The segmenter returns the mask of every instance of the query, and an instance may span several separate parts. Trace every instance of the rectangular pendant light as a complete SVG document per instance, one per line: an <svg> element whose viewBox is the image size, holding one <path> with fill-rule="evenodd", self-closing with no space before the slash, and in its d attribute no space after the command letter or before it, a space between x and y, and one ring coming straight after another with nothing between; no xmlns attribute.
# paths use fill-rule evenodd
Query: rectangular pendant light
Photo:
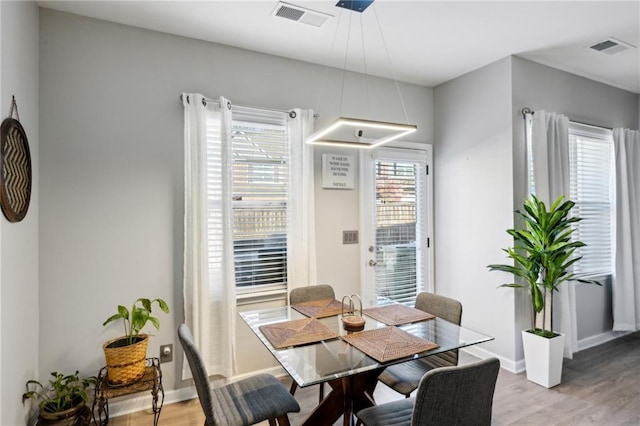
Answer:
<svg viewBox="0 0 640 426"><path fill-rule="evenodd" d="M376 121L343 117L340 117L332 124L326 128L314 133L306 139L306 143L310 144L371 149L382 145L405 136L416 131L418 126L405 124Z"/></svg>

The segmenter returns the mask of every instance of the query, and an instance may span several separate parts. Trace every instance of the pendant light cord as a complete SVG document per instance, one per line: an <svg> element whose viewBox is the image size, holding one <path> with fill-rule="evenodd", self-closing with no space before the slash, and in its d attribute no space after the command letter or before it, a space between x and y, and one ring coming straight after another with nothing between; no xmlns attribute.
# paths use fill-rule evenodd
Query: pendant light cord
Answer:
<svg viewBox="0 0 640 426"><path fill-rule="evenodd" d="M389 64L391 67L393 78L400 101L405 117L406 123L409 124L408 116L403 97L402 96L397 79L396 73L391 60L389 52L384 35L382 31L381 26L377 12L376 4L372 4L372 6L378 27L380 33L387 57Z"/></svg>
<svg viewBox="0 0 640 426"><path fill-rule="evenodd" d="M371 116L371 101L369 91L369 83L366 58L365 49L364 24L363 26L362 14L360 14L360 21L361 39L363 62L364 67L365 83L365 92L367 103L366 102L367 108L367 113Z"/></svg>
<svg viewBox="0 0 640 426"><path fill-rule="evenodd" d="M343 14L341 9L338 19L331 46L329 58L329 62L331 62L335 48L338 33L342 19ZM315 117L319 116L318 112L321 101L322 96L322 92L320 89L316 98ZM329 65L325 65L324 70L323 80L323 84L321 87L328 87L328 75Z"/></svg>
<svg viewBox="0 0 640 426"><path fill-rule="evenodd" d="M377 11L376 5L372 3L372 7L386 56L388 62L390 66L394 83L404 116L407 125L409 123L409 119L405 103L400 88L395 69L392 62L386 40L383 33L379 17ZM352 15L350 13L347 36L347 41L343 61L340 90L339 116L342 116L343 108L345 78L346 74L352 22ZM367 64L366 60L365 49L364 26L362 20L362 15L360 15L360 27L362 42L362 50L365 80L365 91L367 102L368 113L371 114L371 105ZM341 24L343 16L343 10L341 9L331 47L330 60L334 53L338 34ZM317 118L322 96L322 91L319 91L316 100L315 115ZM328 86L328 73L329 65L324 66L324 86Z"/></svg>
<svg viewBox="0 0 640 426"><path fill-rule="evenodd" d="M352 19L353 13L349 13L349 20L346 45L343 63L342 71L342 75L340 89L339 116L342 116L343 108L342 110L343 105L344 91L344 84L346 72L348 53L350 44L350 40Z"/></svg>

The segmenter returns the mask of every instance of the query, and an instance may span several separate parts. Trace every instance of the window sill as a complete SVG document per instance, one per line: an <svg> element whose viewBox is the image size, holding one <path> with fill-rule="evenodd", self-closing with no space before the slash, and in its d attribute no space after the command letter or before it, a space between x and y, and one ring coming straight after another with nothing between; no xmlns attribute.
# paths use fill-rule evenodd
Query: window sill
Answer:
<svg viewBox="0 0 640 426"><path fill-rule="evenodd" d="M287 301L287 289L278 289L240 293L236 295L236 302L237 306L241 306L246 305L263 302L276 301L283 300Z"/></svg>
<svg viewBox="0 0 640 426"><path fill-rule="evenodd" d="M603 283L612 278L612 274L610 273L601 273L597 274L588 274L577 276L576 279L581 279L598 281ZM578 285L589 285L591 284L583 283L576 281L575 283Z"/></svg>

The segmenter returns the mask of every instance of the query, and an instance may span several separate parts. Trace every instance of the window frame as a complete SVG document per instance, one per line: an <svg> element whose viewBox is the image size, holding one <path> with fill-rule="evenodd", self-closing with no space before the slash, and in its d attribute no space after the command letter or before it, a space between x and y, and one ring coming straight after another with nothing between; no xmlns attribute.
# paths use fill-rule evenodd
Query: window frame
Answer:
<svg viewBox="0 0 640 426"><path fill-rule="evenodd" d="M231 119L232 123L230 149L232 178L230 183L231 203L231 219L234 223L232 241L234 248L234 281L236 300L240 303L244 300L287 294L288 289L287 269L288 261L288 255L287 238L290 231L289 221L290 180L291 168L290 162L291 156L289 130L287 123L287 113L282 111L233 105L231 109ZM283 282L259 284L240 285L239 267L251 268L260 263L260 259L247 265L239 265L238 258L242 256L237 245L239 241L246 241L250 245L252 240L261 240L266 241L273 237L263 237L258 233L252 234L258 238L239 238L235 235L237 228L235 224L238 212L249 210L268 210L274 207L284 208L284 217L285 231L279 235L278 244L284 244L284 251L277 254L282 256L279 269L281 274L284 278ZM242 131L246 131L248 127L252 127L255 131L266 133L269 129L280 133L277 143L284 161L274 163L285 167L286 173L277 177L272 181L276 186L286 185L283 195L285 199L278 199L276 194L275 199L253 200L242 200L237 194L237 186L239 181L233 178L234 174L241 170L243 163L250 168L260 164L260 160L242 162L238 161L240 153L246 153L246 142L241 144L237 135ZM247 179L243 184L245 189L257 189L251 195L259 194L260 189L253 186L255 180ZM267 248L263 247L255 250L256 256L260 256ZM261 148L255 144L256 149L251 151L249 155L255 156ZM276 175L282 170L274 170L272 174ZM274 198L274 193L268 195Z"/></svg>
<svg viewBox="0 0 640 426"><path fill-rule="evenodd" d="M574 269L577 277L586 278L609 276L613 274L613 256L615 240L614 230L615 212L615 177L614 154L612 130L596 126L570 121L569 126L569 151L570 163L569 167L570 179L570 199L576 203L571 213L584 219L580 222L575 224L573 238L584 242L588 245L583 249L578 248L574 254L578 256L585 256L576 264ZM598 219L594 215L593 210L599 210L602 216L608 216L608 231L600 231L599 239L610 242L608 250L609 263L608 267L600 266L601 261L594 261L595 266L584 268L585 264L590 262L588 247L589 243L581 233L594 235L593 233L583 229L591 218ZM608 170L608 183L600 184L607 187L608 201L599 201L595 200L583 201L576 193L580 188L594 188L594 179L588 174L598 174L598 168L605 172ZM599 160L592 169L588 169L583 165L579 168L575 166L579 155L586 161L589 155L606 155L607 151L609 155L608 164ZM589 149L582 147L582 152L578 152L580 143L599 144L606 144L598 148L599 152L585 152ZM585 178L581 184L575 181L581 173ZM589 193L584 194L592 197L596 195L594 189ZM591 212L586 215L580 214L580 210L587 210ZM608 204L608 207L599 208L598 204ZM586 193L588 189L580 192ZM592 178L589 183L588 177ZM602 192L603 188L598 188Z"/></svg>

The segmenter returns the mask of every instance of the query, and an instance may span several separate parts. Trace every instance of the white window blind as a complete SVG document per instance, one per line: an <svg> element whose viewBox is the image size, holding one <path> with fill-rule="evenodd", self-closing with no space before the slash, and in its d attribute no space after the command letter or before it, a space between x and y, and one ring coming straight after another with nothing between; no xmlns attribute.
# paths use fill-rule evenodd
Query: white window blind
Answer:
<svg viewBox="0 0 640 426"><path fill-rule="evenodd" d="M426 220L420 216L425 214L426 205L423 199L426 189L426 162L405 162L377 160L375 164L376 188L376 213L375 217L376 231L376 295L413 306L417 293L423 290L426 264L426 256L422 255L421 248L427 237Z"/></svg>
<svg viewBox="0 0 640 426"><path fill-rule="evenodd" d="M287 202L289 194L289 153L287 133L286 113L233 105L232 110L232 174L233 234L236 284L238 293L282 289L286 289L287 281L287 241L288 219Z"/></svg>
<svg viewBox="0 0 640 426"><path fill-rule="evenodd" d="M570 199L576 203L572 213L584 220L577 223L573 236L574 239L584 242L586 246L576 250L576 255L582 255L583 259L574 265L574 272L582 276L591 275L610 274L612 270L612 234L613 212L613 143L611 130L571 122L569 128L570 168Z"/></svg>

